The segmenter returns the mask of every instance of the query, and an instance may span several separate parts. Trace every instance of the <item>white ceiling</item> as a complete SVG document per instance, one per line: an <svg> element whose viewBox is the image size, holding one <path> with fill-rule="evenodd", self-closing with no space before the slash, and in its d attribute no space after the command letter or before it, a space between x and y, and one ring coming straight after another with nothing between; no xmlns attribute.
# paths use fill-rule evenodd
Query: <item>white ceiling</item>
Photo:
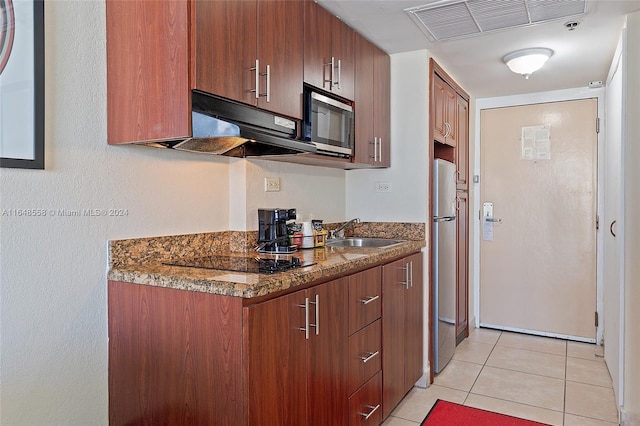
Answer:
<svg viewBox="0 0 640 426"><path fill-rule="evenodd" d="M640 9L640 0L588 0L585 14L575 19L565 19L523 27L496 31L454 40L432 42L404 10L430 3L449 3L455 0L318 0L318 2L388 53L396 53L422 49L428 49L437 62L472 96L480 98L572 88L585 87L592 81L605 81L626 14ZM508 70L501 58L511 51L529 47L545 47L554 50L554 54L543 68L531 75L528 80ZM563 24L576 19L581 23L574 31L568 31ZM513 0L492 0L496 2L509 2Z"/></svg>

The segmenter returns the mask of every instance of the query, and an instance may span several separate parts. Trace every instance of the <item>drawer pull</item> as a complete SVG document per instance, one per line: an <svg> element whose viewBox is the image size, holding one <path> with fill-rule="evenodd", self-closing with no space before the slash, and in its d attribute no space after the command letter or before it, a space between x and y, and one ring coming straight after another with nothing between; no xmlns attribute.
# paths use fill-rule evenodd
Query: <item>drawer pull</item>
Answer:
<svg viewBox="0 0 640 426"><path fill-rule="evenodd" d="M379 351L377 351L372 353L370 352L365 356L361 356L360 358L364 364L365 363L366 363L379 354Z"/></svg>
<svg viewBox="0 0 640 426"><path fill-rule="evenodd" d="M365 405L365 407L371 410L369 413L360 413L360 415L364 417L365 420L368 420L371 415L380 408L380 404L379 404L375 406Z"/></svg>
<svg viewBox="0 0 640 426"><path fill-rule="evenodd" d="M378 295L374 296L373 296L366 298L368 299L361 299L360 302L364 305L366 305L374 301L375 300L379 299L380 296Z"/></svg>

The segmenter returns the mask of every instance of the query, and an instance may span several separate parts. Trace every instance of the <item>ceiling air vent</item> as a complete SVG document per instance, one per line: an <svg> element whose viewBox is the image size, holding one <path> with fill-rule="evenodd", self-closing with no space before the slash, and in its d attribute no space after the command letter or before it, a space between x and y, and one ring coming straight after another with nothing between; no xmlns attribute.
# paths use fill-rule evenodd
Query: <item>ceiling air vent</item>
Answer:
<svg viewBox="0 0 640 426"><path fill-rule="evenodd" d="M411 8L405 10L422 30L434 41L441 41L465 37L503 29L521 27L564 18L580 16L585 13L587 0L446 0L433 2L425 5Z"/></svg>

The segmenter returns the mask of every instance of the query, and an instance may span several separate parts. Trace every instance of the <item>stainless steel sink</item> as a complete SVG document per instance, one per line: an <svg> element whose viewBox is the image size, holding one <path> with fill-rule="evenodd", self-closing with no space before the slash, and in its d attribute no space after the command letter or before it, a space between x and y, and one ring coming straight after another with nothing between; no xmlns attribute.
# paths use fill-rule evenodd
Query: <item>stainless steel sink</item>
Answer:
<svg viewBox="0 0 640 426"><path fill-rule="evenodd" d="M354 237L350 238L328 240L326 244L329 246L342 247L352 247L375 248L383 248L402 243L407 241L399 239L375 238L363 238Z"/></svg>

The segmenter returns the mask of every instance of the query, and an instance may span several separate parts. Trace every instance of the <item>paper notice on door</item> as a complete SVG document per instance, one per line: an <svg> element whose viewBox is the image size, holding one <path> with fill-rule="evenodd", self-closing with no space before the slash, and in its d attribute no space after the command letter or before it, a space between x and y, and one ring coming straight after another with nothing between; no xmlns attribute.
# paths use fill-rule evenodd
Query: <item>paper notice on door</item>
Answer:
<svg viewBox="0 0 640 426"><path fill-rule="evenodd" d="M494 237L493 226L494 228L494 223L487 220L483 220L482 239L485 241L493 241Z"/></svg>
<svg viewBox="0 0 640 426"><path fill-rule="evenodd" d="M550 159L550 125L542 125L538 126L527 126L521 128L521 160L541 160Z"/></svg>

